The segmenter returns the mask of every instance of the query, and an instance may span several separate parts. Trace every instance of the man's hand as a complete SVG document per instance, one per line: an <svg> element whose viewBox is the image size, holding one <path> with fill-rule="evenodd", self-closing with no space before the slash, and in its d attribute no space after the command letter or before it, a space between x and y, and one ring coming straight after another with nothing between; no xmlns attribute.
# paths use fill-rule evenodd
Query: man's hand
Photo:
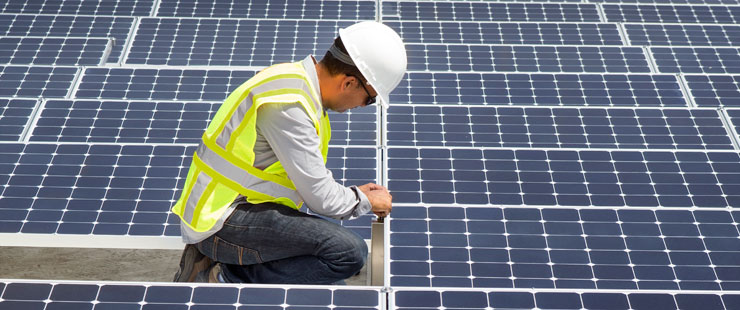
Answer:
<svg viewBox="0 0 740 310"><path fill-rule="evenodd" d="M382 218L387 216L391 212L392 206L392 197L387 189L383 186L372 183L369 183L358 187L367 197L372 207L372 212L378 216Z"/></svg>

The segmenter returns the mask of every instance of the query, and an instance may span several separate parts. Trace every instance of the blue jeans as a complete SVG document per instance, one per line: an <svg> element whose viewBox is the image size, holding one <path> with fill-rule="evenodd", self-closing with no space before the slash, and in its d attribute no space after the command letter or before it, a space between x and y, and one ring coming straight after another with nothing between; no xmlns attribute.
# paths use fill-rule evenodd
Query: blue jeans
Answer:
<svg viewBox="0 0 740 310"><path fill-rule="evenodd" d="M353 276L364 266L368 251L366 243L360 236L346 228L316 216L307 214L283 205L268 203L254 205L246 202L238 205L221 230L212 236L196 244L198 249L213 260L221 263L223 276L226 281L236 283L309 284L332 284Z"/></svg>

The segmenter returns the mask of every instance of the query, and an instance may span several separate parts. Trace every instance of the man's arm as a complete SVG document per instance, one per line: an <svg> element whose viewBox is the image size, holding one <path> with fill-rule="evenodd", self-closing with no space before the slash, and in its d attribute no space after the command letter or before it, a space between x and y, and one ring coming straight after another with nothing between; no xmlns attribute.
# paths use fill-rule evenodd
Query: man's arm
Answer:
<svg viewBox="0 0 740 310"><path fill-rule="evenodd" d="M354 186L346 187L338 183L334 180L331 172L324 164L323 158L319 149L320 141L313 123L304 110L299 104L267 104L260 107L256 124L258 131L268 142L306 204L311 210L319 214L339 219L344 219L357 217L371 210L372 204L364 190L368 186L362 189ZM378 193L367 192L372 196L378 196Z"/></svg>

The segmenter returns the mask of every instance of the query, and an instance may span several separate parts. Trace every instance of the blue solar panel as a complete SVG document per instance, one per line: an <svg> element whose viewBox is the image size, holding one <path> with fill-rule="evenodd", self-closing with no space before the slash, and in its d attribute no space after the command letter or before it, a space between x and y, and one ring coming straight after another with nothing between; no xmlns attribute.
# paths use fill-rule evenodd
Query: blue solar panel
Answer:
<svg viewBox="0 0 740 310"><path fill-rule="evenodd" d="M267 0L250 1L226 0L195 1L161 0L155 16L192 17L218 17L241 18L269 18L292 19L314 19L375 20L375 1L353 0L346 1L294 0L281 0L277 1Z"/></svg>
<svg viewBox="0 0 740 310"><path fill-rule="evenodd" d="M724 109L725 112L729 118L730 122L729 127L735 130L733 134L740 139L740 109Z"/></svg>
<svg viewBox="0 0 740 310"><path fill-rule="evenodd" d="M720 25L704 24L700 25L684 24L624 24L628 39L632 45L657 45L680 46L735 46L740 45L740 25Z"/></svg>
<svg viewBox="0 0 740 310"><path fill-rule="evenodd" d="M165 145L128 145L48 144L13 144L5 143L0 149L0 232L115 235L179 236L178 217L168 212L171 206L179 196L195 146ZM331 147L327 164L338 182L349 185L376 182L376 150L372 148L356 148L348 149Z"/></svg>
<svg viewBox="0 0 740 310"><path fill-rule="evenodd" d="M397 148L388 148L388 186L394 197L394 203L444 203L508 205L663 207L730 207L740 204L740 158L736 152L676 152L646 151L642 152L622 151L590 151L485 149Z"/></svg>
<svg viewBox="0 0 740 310"><path fill-rule="evenodd" d="M405 105L394 105L388 110L387 123L387 145L405 146L486 147L576 148L591 149L598 148L641 149L734 149L729 135L717 111L712 109L641 109L496 107Z"/></svg>
<svg viewBox="0 0 740 310"><path fill-rule="evenodd" d="M207 69L203 70L185 69L125 68L86 68L73 98L147 100L220 101L224 100L230 92L254 75L254 71L242 70Z"/></svg>
<svg viewBox="0 0 740 310"><path fill-rule="evenodd" d="M624 4L628 3L649 4L689 4L710 5L714 4L731 5L736 5L740 4L740 1L736 0L589 0L589 2L596 3L613 3Z"/></svg>
<svg viewBox="0 0 740 310"><path fill-rule="evenodd" d="M649 49L656 63L658 71L664 73L705 73L709 74L724 73L740 73L740 49L728 47L724 48L696 47L698 48L682 47L651 47Z"/></svg>
<svg viewBox="0 0 740 310"><path fill-rule="evenodd" d="M25 66L19 66L9 65L0 67L0 97L53 98L57 98L66 97L78 72L77 67Z"/></svg>
<svg viewBox="0 0 740 310"><path fill-rule="evenodd" d="M707 23L736 24L740 22L740 6L682 5L665 5L643 4L638 5L626 4L603 4L603 9L607 22L629 22L662 23Z"/></svg>
<svg viewBox="0 0 740 310"><path fill-rule="evenodd" d="M21 137L37 104L37 100L15 99L0 99L0 141L18 141Z"/></svg>
<svg viewBox="0 0 740 310"><path fill-rule="evenodd" d="M723 106L734 107L740 106L740 75L688 75L681 75L687 84L689 93L696 105L701 107L718 106Z"/></svg>
<svg viewBox="0 0 740 310"><path fill-rule="evenodd" d="M0 35L5 36L37 36L44 37L48 36L59 37L78 37L101 38L111 38L115 39L114 46L108 61L111 62L117 62L122 53L124 45L128 38L130 30L134 25L134 18L128 17L96 16L52 15L10 14L0 14Z"/></svg>
<svg viewBox="0 0 740 310"><path fill-rule="evenodd" d="M494 73L443 73L409 72L389 97L392 104L445 104L490 105L601 106L688 106L675 75L655 75L587 74L566 74L562 73L548 74Z"/></svg>
<svg viewBox="0 0 740 310"><path fill-rule="evenodd" d="M736 212L727 210L721 211L594 209L508 207L452 207L400 206L392 213L390 243L391 286L558 288L604 289L737 290L740 286L739 268L736 263L740 255L740 235L737 230Z"/></svg>
<svg viewBox="0 0 740 310"><path fill-rule="evenodd" d="M130 16L149 16L154 6L155 0L135 0L113 1L86 0L70 1L63 1L45 0L25 2L15 2L10 0L6 0L0 3L0 13L39 14L62 14L85 15L107 15Z"/></svg>
<svg viewBox="0 0 740 310"><path fill-rule="evenodd" d="M88 282L56 281L52 282L14 280L0 283L0 308L7 310L64 309L106 309L131 310L172 309L176 310L195 309L285 309L336 309L381 309L380 289L366 288L335 288L327 286L305 287L261 287L247 286L185 285L154 283L105 283L95 284Z"/></svg>
<svg viewBox="0 0 740 310"><path fill-rule="evenodd" d="M399 1L382 1L382 20L386 21L395 20L456 21L529 21L556 22L560 21L575 22L601 21L595 4L530 3L509 3L475 2L425 1L421 2Z"/></svg>
<svg viewBox="0 0 740 310"><path fill-rule="evenodd" d="M126 64L177 65L268 66L276 63L300 61L309 54L313 54L320 59L332 43L339 29L349 26L353 22L337 21L267 20L220 19L142 18L130 50L125 60Z"/></svg>
<svg viewBox="0 0 740 310"><path fill-rule="evenodd" d="M646 56L640 47L568 46L507 45L451 45L429 44L406 44L409 71L492 71L515 72L589 72L632 73L651 72Z"/></svg>
<svg viewBox="0 0 740 310"><path fill-rule="evenodd" d="M209 121L220 106L220 102L120 101L74 100L48 100L44 104L39 117L29 137L29 141L78 142L147 143L183 143L198 144ZM376 109L362 109L344 113L330 112L332 125L332 145L376 145L377 127Z"/></svg>
<svg viewBox="0 0 740 310"><path fill-rule="evenodd" d="M406 43L442 43L447 44L452 43L475 44L542 44L565 45L624 45L616 24L596 23L521 23L507 22L503 23L485 22L434 22L430 21L422 22L409 21L397 22L393 21L385 23L396 30Z"/></svg>
<svg viewBox="0 0 740 310"><path fill-rule="evenodd" d="M442 289L438 290L410 289L401 288L393 291L390 298L393 309L520 309L604 309L618 310L639 309L710 309L715 310L734 309L739 305L740 295L732 293L690 293L660 292L644 293L632 291L624 292L603 292L594 290L572 291L565 290L553 291L509 290L505 291L487 290L462 290Z"/></svg>
<svg viewBox="0 0 740 310"><path fill-rule="evenodd" d="M96 66L104 63L112 47L111 42L107 39L67 38L45 37L0 37L0 63L6 64L23 65L59 65L78 66L89 65Z"/></svg>
<svg viewBox="0 0 740 310"><path fill-rule="evenodd" d="M396 203L386 228L385 288L219 286L142 283L88 283L0 280L0 310L67 310L374 309L740 309L740 285L740 235L735 207L740 204L740 77L740 49L740 0L619 0L423 1L219 0L5 1L0 11L0 75L0 233L11 240L122 236L119 240L170 239L179 235L179 220L168 211L180 192L199 135L227 95L265 65L302 59L309 53L320 58L340 29L360 20L381 20L399 32L408 46L410 71L391 96L390 110L372 108L331 115L333 130L327 165L340 184L353 185L375 182L388 185ZM351 221L335 221L369 239L372 213ZM110 51L109 66L99 65Z"/></svg>

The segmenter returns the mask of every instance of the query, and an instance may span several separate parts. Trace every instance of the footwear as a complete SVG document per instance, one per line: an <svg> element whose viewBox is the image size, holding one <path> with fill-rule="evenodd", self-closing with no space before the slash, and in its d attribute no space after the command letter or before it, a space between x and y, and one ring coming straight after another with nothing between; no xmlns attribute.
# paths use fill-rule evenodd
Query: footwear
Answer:
<svg viewBox="0 0 740 310"><path fill-rule="evenodd" d="M173 282L193 282L196 280L196 276L202 271L207 269L214 263L211 259L200 252L194 244L188 244L183 251L178 271L174 277Z"/></svg>
<svg viewBox="0 0 740 310"><path fill-rule="evenodd" d="M194 282L203 283L225 283L221 274L221 266L218 262L214 263L208 268L199 272L196 276Z"/></svg>

